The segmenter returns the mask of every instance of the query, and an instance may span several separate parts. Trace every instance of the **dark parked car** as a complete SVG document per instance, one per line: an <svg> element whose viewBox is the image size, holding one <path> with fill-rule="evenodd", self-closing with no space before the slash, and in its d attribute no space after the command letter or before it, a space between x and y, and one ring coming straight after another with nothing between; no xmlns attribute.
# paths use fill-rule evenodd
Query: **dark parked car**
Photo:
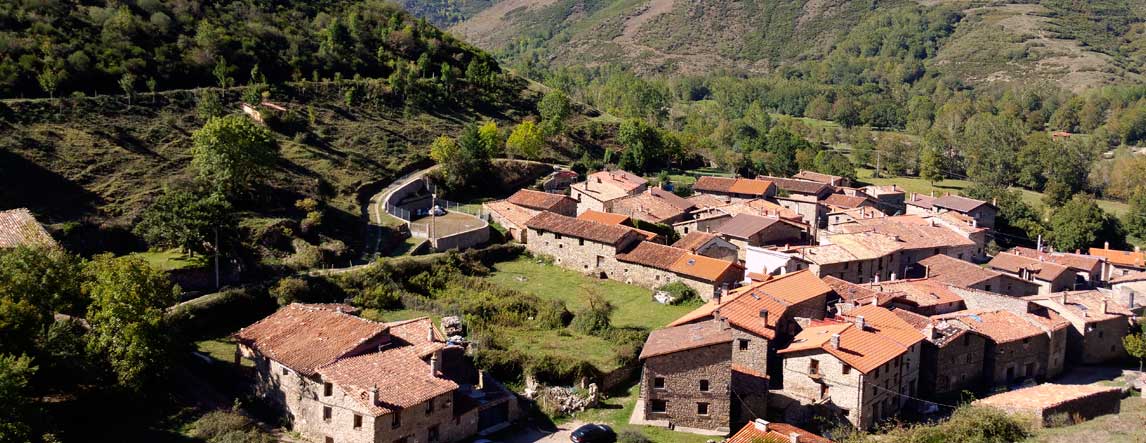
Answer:
<svg viewBox="0 0 1146 443"><path fill-rule="evenodd" d="M611 428L605 425L597 424L586 424L573 431L571 435L571 441L575 443L615 443L617 436Z"/></svg>

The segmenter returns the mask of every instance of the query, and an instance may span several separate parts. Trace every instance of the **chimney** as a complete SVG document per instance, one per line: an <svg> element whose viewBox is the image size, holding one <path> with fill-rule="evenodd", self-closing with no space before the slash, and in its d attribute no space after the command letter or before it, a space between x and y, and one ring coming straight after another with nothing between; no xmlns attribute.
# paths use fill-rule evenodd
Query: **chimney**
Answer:
<svg viewBox="0 0 1146 443"><path fill-rule="evenodd" d="M431 354L430 363L430 376L435 378L440 371L441 373L441 351L437 350Z"/></svg>
<svg viewBox="0 0 1146 443"><path fill-rule="evenodd" d="M873 284L877 284L880 282L880 278L879 274L875 274L872 282Z"/></svg>
<svg viewBox="0 0 1146 443"><path fill-rule="evenodd" d="M856 327L861 330L864 330L866 325L864 316L860 315L855 317L855 321L854 322Z"/></svg>
<svg viewBox="0 0 1146 443"><path fill-rule="evenodd" d="M380 403L379 394L379 389L377 385L375 384L371 390L371 404L373 405L377 405Z"/></svg>
<svg viewBox="0 0 1146 443"><path fill-rule="evenodd" d="M1104 249L1110 249L1110 246L1109 241L1104 241Z"/></svg>
<svg viewBox="0 0 1146 443"><path fill-rule="evenodd" d="M799 443L800 441L800 434L796 432L791 432L789 435L789 442L792 443Z"/></svg>
<svg viewBox="0 0 1146 443"><path fill-rule="evenodd" d="M1108 304L1107 300L1103 299L1101 303L1101 313L1105 315L1106 314L1108 313Z"/></svg>
<svg viewBox="0 0 1146 443"><path fill-rule="evenodd" d="M889 281L895 281L897 276L895 272L891 273L889 277Z"/></svg>
<svg viewBox="0 0 1146 443"><path fill-rule="evenodd" d="M769 429L769 422L763 419L758 418L754 420L754 426L756 430L767 433Z"/></svg>
<svg viewBox="0 0 1146 443"><path fill-rule="evenodd" d="M485 376L484 371L479 369L478 371L477 378L477 384L476 389L479 391L484 390L484 386Z"/></svg>
<svg viewBox="0 0 1146 443"><path fill-rule="evenodd" d="M427 329L427 341L431 343L435 341L434 330L432 323L429 323Z"/></svg>
<svg viewBox="0 0 1146 443"><path fill-rule="evenodd" d="M840 334L834 334L831 336L830 343L832 348L835 349L839 349L840 347L840 338L841 338Z"/></svg>
<svg viewBox="0 0 1146 443"><path fill-rule="evenodd" d="M1066 292L1062 292L1060 296L1060 303L1065 306L1067 303L1067 294Z"/></svg>
<svg viewBox="0 0 1146 443"><path fill-rule="evenodd" d="M717 303L720 303L720 301L728 296L729 292L729 290L728 283L724 283L721 285L721 289L720 294L717 300Z"/></svg>
<svg viewBox="0 0 1146 443"><path fill-rule="evenodd" d="M764 326L767 326L768 317L770 312L766 309L761 309L759 312L759 316Z"/></svg>
<svg viewBox="0 0 1146 443"><path fill-rule="evenodd" d="M713 321L717 322L718 324L721 320L721 317L719 308L718 307L714 309L712 313L713 317Z"/></svg>
<svg viewBox="0 0 1146 443"><path fill-rule="evenodd" d="M930 277L930 266L924 266L925 275L924 277L925 279Z"/></svg>

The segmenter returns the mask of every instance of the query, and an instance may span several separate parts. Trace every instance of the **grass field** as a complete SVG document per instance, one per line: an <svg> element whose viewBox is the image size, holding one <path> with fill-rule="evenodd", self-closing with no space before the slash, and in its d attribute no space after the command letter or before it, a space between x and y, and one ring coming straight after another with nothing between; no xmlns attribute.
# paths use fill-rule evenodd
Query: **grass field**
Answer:
<svg viewBox="0 0 1146 443"><path fill-rule="evenodd" d="M569 310L574 312L586 306L584 299L585 289L593 289L616 307L612 320L613 326L632 326L653 329L664 326L693 309L689 306L673 306L661 305L653 300L651 290L610 280L596 279L551 265L539 263L534 259L523 257L516 260L495 265L495 270L487 279L502 286L531 293L543 298L560 300L566 303Z"/></svg>
<svg viewBox="0 0 1146 443"><path fill-rule="evenodd" d="M1036 430L1033 436L1025 441L1033 443L1068 443L1088 441L1093 442L1122 443L1139 443L1146 442L1146 434L1143 430L1143 423L1146 423L1146 399L1140 396L1135 395L1122 400L1120 414L1100 416L1095 419L1071 426L1052 428L1044 428Z"/></svg>
<svg viewBox="0 0 1146 443"><path fill-rule="evenodd" d="M196 342L196 346L197 350L221 362L230 363L234 362L234 356L236 345L232 339L225 337L215 339ZM242 366L253 367L254 363L246 358L240 360Z"/></svg>
<svg viewBox="0 0 1146 443"><path fill-rule="evenodd" d="M371 320L382 322L390 322L407 320L430 316L435 323L440 323L441 316L431 312L412 309L406 309L387 311L381 311L373 309L366 309L361 313L361 317Z"/></svg>
<svg viewBox="0 0 1146 443"><path fill-rule="evenodd" d="M171 249L164 251L152 251L136 253L132 255L142 258L150 265L154 268L161 271L166 271L190 268L198 268L206 266L209 260L209 257L201 255L190 256L178 249Z"/></svg>
<svg viewBox="0 0 1146 443"><path fill-rule="evenodd" d="M721 441L720 437L707 436L671 431L665 428L635 425L631 425L628 423L639 395L639 385L635 385L621 395L602 400L601 405L597 408L584 411L564 420L575 420L592 423L606 423L613 427L618 433L628 430L639 432L643 434L651 441L657 443L702 443L710 440Z"/></svg>

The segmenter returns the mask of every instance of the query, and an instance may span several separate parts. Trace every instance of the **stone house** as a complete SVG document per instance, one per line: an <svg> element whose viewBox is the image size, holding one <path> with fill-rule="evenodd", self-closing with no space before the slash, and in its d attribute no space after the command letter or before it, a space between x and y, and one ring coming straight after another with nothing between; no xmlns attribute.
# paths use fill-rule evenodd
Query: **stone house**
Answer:
<svg viewBox="0 0 1146 443"><path fill-rule="evenodd" d="M1133 314L1125 307L1115 302L1099 291L1091 290L1032 296L1025 299L1037 305L1044 307L1056 313L1070 323L1067 336L1067 359L1073 363L1090 365L1105 363L1126 357L1126 353L1121 339L1128 334Z"/></svg>
<svg viewBox="0 0 1146 443"><path fill-rule="evenodd" d="M727 432L731 429L732 413L732 372L731 368L732 338L731 332L722 322L710 319L704 322L653 330L646 341L639 358L643 365L637 410L640 417L646 422L707 430Z"/></svg>
<svg viewBox="0 0 1146 443"><path fill-rule="evenodd" d="M1074 273L1064 266L1004 252L998 254L987 263L986 268L1005 273L1035 284L1039 287L1038 294L1047 294L1074 289L1076 278Z"/></svg>
<svg viewBox="0 0 1146 443"><path fill-rule="evenodd" d="M247 358L254 362L257 394L272 407L282 410L293 430L314 441L363 443L418 442L450 442L463 440L481 431L500 429L518 415L515 397L490 378L473 371L462 347L447 343L428 318L389 323L379 323L359 318L322 305L291 304L236 333L236 359Z"/></svg>
<svg viewBox="0 0 1146 443"><path fill-rule="evenodd" d="M1066 331L1068 323L1055 314L1042 316L1031 313L1018 313L1005 310L991 311L964 311L932 317L932 321L945 321L954 326L966 328L986 337L986 349L984 361L983 383L989 386L1007 385L1026 379L1044 380L1055 377L1063 371L1066 346Z"/></svg>
<svg viewBox="0 0 1146 443"><path fill-rule="evenodd" d="M925 338L921 354L919 382L919 392L923 398L966 390L976 390L981 386L985 363L986 341L985 337L969 329L956 326L943 320L933 321L931 318L903 310L893 310L896 315L919 330Z"/></svg>
<svg viewBox="0 0 1146 443"><path fill-rule="evenodd" d="M919 276L946 283L953 286L963 287L998 293L1014 297L1038 294L1040 285L1030 281L982 267L947 255L938 254L919 261L913 272L909 272L908 276Z"/></svg>
<svg viewBox="0 0 1146 443"><path fill-rule="evenodd" d="M1146 272L1137 272L1126 275L1115 277L1109 281L1111 291L1111 295L1117 302L1137 315L1142 315L1146 301Z"/></svg>
<svg viewBox="0 0 1146 443"><path fill-rule="evenodd" d="M899 280L876 283L869 283L863 286L875 291L888 294L888 301L880 306L886 305L891 308L909 311L919 315L928 316L943 314L967 309L962 296L949 285L939 281L928 279L903 279Z"/></svg>
<svg viewBox="0 0 1146 443"><path fill-rule="evenodd" d="M850 224L858 220L883 218L887 215L872 207L863 206L856 208L842 208L829 206L827 216L827 229L831 232L836 232L835 225Z"/></svg>
<svg viewBox="0 0 1146 443"><path fill-rule="evenodd" d="M653 288L658 288L668 283L679 281L695 290L703 300L710 300L721 288L734 287L744 278L744 268L737 263L696 254L684 249L647 242L640 242L630 249L618 254L611 270L607 270L606 274L611 278L631 284Z"/></svg>
<svg viewBox="0 0 1146 443"><path fill-rule="evenodd" d="M840 193L835 193L830 195L819 202L828 207L829 212L854 209L867 208L877 212L875 201L864 194L854 195L848 195Z"/></svg>
<svg viewBox="0 0 1146 443"><path fill-rule="evenodd" d="M895 416L917 391L922 335L908 324L885 309L873 306L865 306L852 311L855 315L848 322L832 321L813 322L796 336L790 345L779 352L782 357L785 376L783 394L799 400L802 404L824 409L824 414L844 420L858 428L869 429L880 420ZM868 323L867 318L878 319L882 326L874 326Z"/></svg>
<svg viewBox="0 0 1146 443"><path fill-rule="evenodd" d="M738 259L742 260L746 258L746 251L749 246L805 244L809 241L808 236L803 227L776 217L763 217L746 213L742 213L734 216L718 226L714 231L737 247L739 252Z"/></svg>
<svg viewBox="0 0 1146 443"><path fill-rule="evenodd" d="M490 222L495 223L505 229L509 237L518 242L524 244L528 242L528 230L525 225L528 221L538 214L540 211L520 206L512 203L507 200L499 200L482 203L483 212L488 215Z"/></svg>
<svg viewBox="0 0 1146 443"><path fill-rule="evenodd" d="M794 179L810 181L822 183L834 187L848 187L852 184L847 177L836 176L812 171L802 170L791 177Z"/></svg>
<svg viewBox="0 0 1146 443"><path fill-rule="evenodd" d="M1109 281L1120 276L1125 276L1135 272L1139 272L1146 271L1146 253L1141 252L1137 247L1132 251L1124 251L1112 249L1107 245L1103 248L1090 247L1089 254L1105 260L1106 266L1103 272L1104 277L1102 281Z"/></svg>
<svg viewBox="0 0 1146 443"><path fill-rule="evenodd" d="M619 199L644 192L648 185L647 179L620 169L613 171L600 171L589 175L584 182L576 183L570 186L570 197L576 201L578 206L578 214L591 210L603 212L612 212L614 202Z"/></svg>
<svg viewBox="0 0 1146 443"><path fill-rule="evenodd" d="M976 230L979 232L967 232L941 222L938 216L894 216L875 219L862 219L850 224L840 224L832 227L833 232L840 233L874 232L890 236L900 243L901 255L901 265L905 267L900 272L900 276L904 274L919 261L934 255L947 255L962 260L975 261L986 257L984 248L985 230Z"/></svg>
<svg viewBox="0 0 1146 443"><path fill-rule="evenodd" d="M569 197L562 194L543 192L525 189L520 189L505 200L517 206L531 209L537 211L546 211L572 217L577 215L577 201Z"/></svg>
<svg viewBox="0 0 1146 443"><path fill-rule="evenodd" d="M953 212L967 216L975 220L978 226L990 229L995 227L995 220L998 210L993 204L983 201L950 194L939 197L927 196L915 194L906 203L907 209L906 213L920 215L928 213L934 213Z"/></svg>
<svg viewBox="0 0 1146 443"><path fill-rule="evenodd" d="M905 192L896 185L894 184L888 186L872 185L860 188L864 193L875 199L878 208L885 213L889 215L903 214L905 211Z"/></svg>
<svg viewBox="0 0 1146 443"><path fill-rule="evenodd" d="M784 346L798 331L796 317L820 319L824 317L827 296L832 289L807 271L800 271L735 289L713 300L672 322L669 326L675 326L708 321L718 315L729 324L733 339L732 363L753 372L768 375L778 381L783 378L776 365L775 350Z"/></svg>
<svg viewBox="0 0 1146 443"><path fill-rule="evenodd" d="M819 203L816 196L812 195L794 194L786 196L777 196L775 199L778 204L784 208L801 216L802 222L808 225L813 233L826 226L828 207Z"/></svg>
<svg viewBox="0 0 1146 443"><path fill-rule="evenodd" d="M836 191L835 187L824 183L808 180L767 176L757 176L756 180L766 180L774 183L778 190L790 196L798 196L811 197L813 201L823 200Z"/></svg>
<svg viewBox="0 0 1146 443"><path fill-rule="evenodd" d="M649 223L670 225L685 220L690 211L695 208L693 202L667 191L654 187L650 187L644 192L614 200L611 212L626 215L631 218Z"/></svg>
<svg viewBox="0 0 1146 443"><path fill-rule="evenodd" d="M733 202L755 199L764 199L774 197L777 188L770 180L757 180L742 178L734 178L711 176L703 176L698 178L692 187L693 192L699 194L726 197Z"/></svg>
<svg viewBox="0 0 1146 443"><path fill-rule="evenodd" d="M639 233L644 240L662 242L663 238L658 234L648 231L636 228L632 219L625 215L616 213L608 213L592 210L588 210L577 215L576 218L587 221L630 228Z"/></svg>
<svg viewBox="0 0 1146 443"><path fill-rule="evenodd" d="M616 256L619 252L640 241L643 237L640 233L628 227L603 224L548 212L542 212L526 223L529 240L525 248L533 253L553 257L555 264L568 269L609 278L619 279Z"/></svg>
<svg viewBox="0 0 1146 443"><path fill-rule="evenodd" d="M831 275L846 281L857 283L892 280L902 276L901 253L901 243L894 238L883 234L871 232L860 232L856 233L821 235L821 245L808 247L796 248L793 255L809 263L809 268L813 273L822 278Z"/></svg>
<svg viewBox="0 0 1146 443"><path fill-rule="evenodd" d="M0 250L22 246L33 246L58 247L57 243L36 219L28 209L24 208L13 209L0 211Z"/></svg>
<svg viewBox="0 0 1146 443"><path fill-rule="evenodd" d="M734 244L715 234L706 232L693 232L686 235L671 246L682 249L704 256L734 262L738 260L739 252L739 248Z"/></svg>
<svg viewBox="0 0 1146 443"><path fill-rule="evenodd" d="M1102 258L1084 254L1040 251L1036 249L1017 246L1008 251L1012 254L1065 266L1076 274L1075 289L1093 288L1100 286L1104 281L1103 276L1104 262Z"/></svg>
<svg viewBox="0 0 1146 443"><path fill-rule="evenodd" d="M723 442L726 443L831 443L831 440L795 426L784 423L772 423L760 418L746 424L738 431Z"/></svg>

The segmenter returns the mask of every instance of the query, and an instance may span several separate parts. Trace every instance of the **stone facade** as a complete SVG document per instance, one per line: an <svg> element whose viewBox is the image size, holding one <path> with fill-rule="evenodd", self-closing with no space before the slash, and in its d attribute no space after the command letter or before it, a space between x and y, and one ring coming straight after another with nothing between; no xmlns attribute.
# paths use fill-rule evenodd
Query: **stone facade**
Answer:
<svg viewBox="0 0 1146 443"><path fill-rule="evenodd" d="M673 224L673 229L682 236L686 235L692 232L711 232L721 225L729 220L731 216L725 213L722 212L718 213L708 214L692 219L679 222Z"/></svg>
<svg viewBox="0 0 1146 443"><path fill-rule="evenodd" d="M733 325L731 329L732 333L732 363L747 368L760 374L768 374L769 367L768 362L771 352L768 339L754 334L743 329Z"/></svg>
<svg viewBox="0 0 1146 443"><path fill-rule="evenodd" d="M859 260L853 261L821 264L811 263L808 268L816 275L822 278L830 275L852 283L869 283L877 280L882 281L895 280L902 276L902 266L899 251L875 259Z"/></svg>
<svg viewBox="0 0 1146 443"><path fill-rule="evenodd" d="M640 396L643 416L647 420L667 420L674 425L727 432L731 426L731 379L730 360L732 356L730 346L726 342L649 358L645 360L641 380Z"/></svg>
<svg viewBox="0 0 1146 443"><path fill-rule="evenodd" d="M1067 333L1067 359L1075 363L1091 365L1099 364L1126 357L1127 355L1121 339L1128 334L1129 330L1128 320L1124 317L1115 317L1095 322L1077 324L1073 322Z"/></svg>
<svg viewBox="0 0 1146 443"><path fill-rule="evenodd" d="M973 390L981 385L982 381L987 340L981 335L969 331L940 346L930 341L924 341L921 356L920 379L919 389L922 395L927 396L967 390Z"/></svg>
<svg viewBox="0 0 1146 443"><path fill-rule="evenodd" d="M813 233L823 226L821 222L825 221L828 210L826 206L819 204L815 196L791 195L791 196L780 198L776 198L777 202L783 207L800 214L813 232Z"/></svg>
<svg viewBox="0 0 1146 443"><path fill-rule="evenodd" d="M615 257L619 250L624 248L628 244L622 244L616 246L541 230L529 229L527 234L530 240L526 245L527 249L533 253L553 257L554 263L564 268L588 274L600 275L624 281L624 279L615 277L619 270L619 263Z"/></svg>
<svg viewBox="0 0 1146 443"><path fill-rule="evenodd" d="M1066 329L1061 329L1048 334L1042 334L1027 338L1004 343L987 342L984 370L985 380L993 386L1007 385L1028 378L1033 378L1040 381L1057 376L1063 369L1066 346Z"/></svg>
<svg viewBox="0 0 1146 443"><path fill-rule="evenodd" d="M909 348L907 352L874 370L864 374L823 350L812 350L788 354L783 361L785 376L783 391L810 403L827 402L835 414L860 429L869 429L880 420L893 417L903 406L908 398L898 394L914 396L918 387L921 344L917 343ZM818 375L810 374L810 368L815 368Z"/></svg>

